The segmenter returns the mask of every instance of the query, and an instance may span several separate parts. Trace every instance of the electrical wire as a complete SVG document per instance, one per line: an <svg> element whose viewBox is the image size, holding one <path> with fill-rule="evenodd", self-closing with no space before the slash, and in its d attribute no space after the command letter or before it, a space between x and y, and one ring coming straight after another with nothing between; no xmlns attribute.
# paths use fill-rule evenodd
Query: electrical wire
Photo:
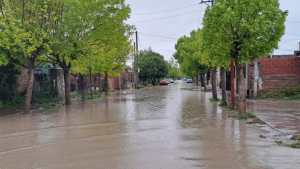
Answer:
<svg viewBox="0 0 300 169"><path fill-rule="evenodd" d="M179 10L191 8L189 7L195 7L195 6L199 4L197 3L193 3L195 4L192 4L182 7L175 8L162 10L163 11L154 11L152 12L138 13L139 12L135 13L133 12L134 15L154 15L164 13L171 12L175 11L174 12Z"/></svg>
<svg viewBox="0 0 300 169"><path fill-rule="evenodd" d="M199 12L199 10L195 11L197 10L187 13L181 14L172 15L163 17L160 17L148 19L136 21L133 21L134 24L139 23L152 22L169 19L171 18L174 19L177 17L189 15L194 14Z"/></svg>
<svg viewBox="0 0 300 169"><path fill-rule="evenodd" d="M139 32L140 34L146 36L151 37L164 39L173 40L177 40L178 38L177 37L173 37L162 35L155 34L149 33Z"/></svg>

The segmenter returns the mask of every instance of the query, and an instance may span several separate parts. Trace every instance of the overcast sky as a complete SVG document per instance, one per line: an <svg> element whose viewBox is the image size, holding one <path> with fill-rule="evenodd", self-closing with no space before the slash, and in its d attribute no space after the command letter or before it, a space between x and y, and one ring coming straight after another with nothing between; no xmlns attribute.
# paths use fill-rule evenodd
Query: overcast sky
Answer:
<svg viewBox="0 0 300 169"><path fill-rule="evenodd" d="M132 11L131 17L128 23L135 25L139 33L139 39L140 49L147 49L150 47L154 50L164 55L166 59L170 59L175 51L174 47L178 38L189 33L194 29L201 27L203 15L205 11L206 5L199 5L200 0L127 0L127 3L130 4ZM290 12L286 24L286 32L280 44L280 48L274 52L276 54L291 54L294 50L299 48L298 43L300 40L300 0L280 0L282 9Z"/></svg>

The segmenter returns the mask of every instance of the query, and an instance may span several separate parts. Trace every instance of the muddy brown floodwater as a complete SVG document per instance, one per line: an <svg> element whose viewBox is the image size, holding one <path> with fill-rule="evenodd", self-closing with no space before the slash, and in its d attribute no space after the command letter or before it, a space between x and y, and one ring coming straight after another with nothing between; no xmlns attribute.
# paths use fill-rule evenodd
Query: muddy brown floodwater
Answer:
<svg viewBox="0 0 300 169"><path fill-rule="evenodd" d="M225 112L214 103L209 102L209 95L196 90L189 90L190 86L179 84L170 86L150 88L137 91L128 91L110 96L101 100L75 104L70 107L65 107L47 112L37 112L29 114L17 114L0 116L0 169L300 169L300 150L276 145L273 140L260 138L259 135L267 131L252 125L248 125L243 122L229 118Z"/></svg>

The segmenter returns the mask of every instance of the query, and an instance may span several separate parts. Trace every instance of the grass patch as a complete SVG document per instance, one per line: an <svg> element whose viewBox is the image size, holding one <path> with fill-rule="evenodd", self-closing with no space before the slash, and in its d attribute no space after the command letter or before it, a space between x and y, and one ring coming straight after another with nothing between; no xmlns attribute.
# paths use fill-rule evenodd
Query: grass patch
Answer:
<svg viewBox="0 0 300 169"><path fill-rule="evenodd" d="M276 140L275 143L279 144L277 145L282 145L288 147L298 149L300 149L300 135L295 135L290 139L292 140L285 140L287 141L280 140Z"/></svg>
<svg viewBox="0 0 300 169"><path fill-rule="evenodd" d="M221 100L217 99L211 98L208 100L211 102L219 102Z"/></svg>
<svg viewBox="0 0 300 169"><path fill-rule="evenodd" d="M98 92L96 93L95 93L92 95L88 94L86 98L88 100L93 100L101 98L102 94Z"/></svg>
<svg viewBox="0 0 300 169"><path fill-rule="evenodd" d="M300 149L300 140L295 143L289 145L289 147L293 148Z"/></svg>
<svg viewBox="0 0 300 169"><path fill-rule="evenodd" d="M259 99L270 99L287 100L300 100L300 86L296 87L289 88L281 89L267 91L263 91L259 93L258 98Z"/></svg>
<svg viewBox="0 0 300 169"><path fill-rule="evenodd" d="M0 100L0 108L20 108L22 105L24 101L24 97L20 96L15 97L14 99L7 101L3 101L1 102Z"/></svg>
<svg viewBox="0 0 300 169"><path fill-rule="evenodd" d="M251 112L246 112L248 113L239 113L239 117L237 117L241 120L244 120L256 118L256 117L255 113Z"/></svg>
<svg viewBox="0 0 300 169"><path fill-rule="evenodd" d="M299 141L300 143L300 135L295 135L290 139L297 141Z"/></svg>
<svg viewBox="0 0 300 169"><path fill-rule="evenodd" d="M56 97L49 97L45 96L41 96L37 98L35 99L34 99L33 103L33 107L36 108L43 109L47 109L45 110L51 109L57 106L62 104L62 100L60 98Z"/></svg>
<svg viewBox="0 0 300 169"><path fill-rule="evenodd" d="M228 105L229 104L225 101L221 101L219 105L219 106L223 107L227 107Z"/></svg>
<svg viewBox="0 0 300 169"><path fill-rule="evenodd" d="M256 118L256 117L255 113L251 112L242 113L234 112L234 113L230 115L230 117L239 119L240 120L257 119Z"/></svg>
<svg viewBox="0 0 300 169"><path fill-rule="evenodd" d="M79 91L75 91L71 93L71 96L72 100L79 100L84 98L84 100L93 100L98 99L102 97L102 95L105 95L105 92L98 92L100 91L95 92L91 95L90 93L86 92L83 98L82 93L78 92ZM108 96L109 95L112 93L108 92Z"/></svg>

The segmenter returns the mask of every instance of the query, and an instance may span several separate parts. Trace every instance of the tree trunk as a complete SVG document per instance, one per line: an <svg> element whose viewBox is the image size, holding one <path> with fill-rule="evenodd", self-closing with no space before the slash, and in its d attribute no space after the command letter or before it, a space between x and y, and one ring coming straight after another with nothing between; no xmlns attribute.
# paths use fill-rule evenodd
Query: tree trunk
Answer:
<svg viewBox="0 0 300 169"><path fill-rule="evenodd" d="M210 83L211 78L211 74L209 70L206 74L206 82L208 86Z"/></svg>
<svg viewBox="0 0 300 169"><path fill-rule="evenodd" d="M206 90L206 85L205 78L205 74L202 73L200 76L201 87L205 88L204 89L205 92Z"/></svg>
<svg viewBox="0 0 300 169"><path fill-rule="evenodd" d="M246 113L246 99L247 91L246 74L246 69L245 65L240 65L238 66L239 72L238 70L239 74L238 72L239 78L238 77L239 81L238 86L239 92L239 98L238 111L241 113Z"/></svg>
<svg viewBox="0 0 300 169"><path fill-rule="evenodd" d="M65 91L65 105L70 105L71 103L71 98L70 94L71 90L70 87L71 89L70 76L70 71L68 67L67 66L63 68L64 74Z"/></svg>
<svg viewBox="0 0 300 169"><path fill-rule="evenodd" d="M30 63L28 66L28 81L26 90L25 101L25 112L29 112L31 108L32 100L33 89L34 81L34 72L33 63Z"/></svg>
<svg viewBox="0 0 300 169"><path fill-rule="evenodd" d="M103 90L102 89L101 81L102 77L101 75L98 75L98 82L99 84L98 85L99 91L98 91L101 96Z"/></svg>
<svg viewBox="0 0 300 169"><path fill-rule="evenodd" d="M257 97L258 89L259 74L258 61L259 60L255 60L254 63L254 68L253 77L254 75L253 80L253 90L252 97L255 98Z"/></svg>
<svg viewBox="0 0 300 169"><path fill-rule="evenodd" d="M104 83L104 91L107 96L108 93L108 89L109 91L108 87L109 89L108 82L108 74L109 73L105 72Z"/></svg>
<svg viewBox="0 0 300 169"><path fill-rule="evenodd" d="M216 75L217 77L217 72L216 68L213 68L211 71L211 77L212 91L213 100L218 100L217 87L217 79Z"/></svg>
<svg viewBox="0 0 300 169"><path fill-rule="evenodd" d="M226 85L226 70L223 68L221 68L221 82L222 96L222 105L227 106L227 100Z"/></svg>
<svg viewBox="0 0 300 169"><path fill-rule="evenodd" d="M93 87L92 80L93 82L92 77L92 72L90 68L89 70L89 87L90 97L93 98Z"/></svg>
<svg viewBox="0 0 300 169"><path fill-rule="evenodd" d="M97 81L98 75L95 75L93 79L93 84L94 92L97 92Z"/></svg>
<svg viewBox="0 0 300 169"><path fill-rule="evenodd" d="M231 106L234 110L235 109L236 101L236 71L235 60L233 59L231 59L230 71L231 75L230 73L231 89Z"/></svg>
<svg viewBox="0 0 300 169"><path fill-rule="evenodd" d="M79 75L79 88L81 96L82 101L86 100L85 99L86 92L86 88L85 79L83 75Z"/></svg>
<svg viewBox="0 0 300 169"><path fill-rule="evenodd" d="M198 72L195 79L196 81L196 86L199 86L199 74Z"/></svg>

